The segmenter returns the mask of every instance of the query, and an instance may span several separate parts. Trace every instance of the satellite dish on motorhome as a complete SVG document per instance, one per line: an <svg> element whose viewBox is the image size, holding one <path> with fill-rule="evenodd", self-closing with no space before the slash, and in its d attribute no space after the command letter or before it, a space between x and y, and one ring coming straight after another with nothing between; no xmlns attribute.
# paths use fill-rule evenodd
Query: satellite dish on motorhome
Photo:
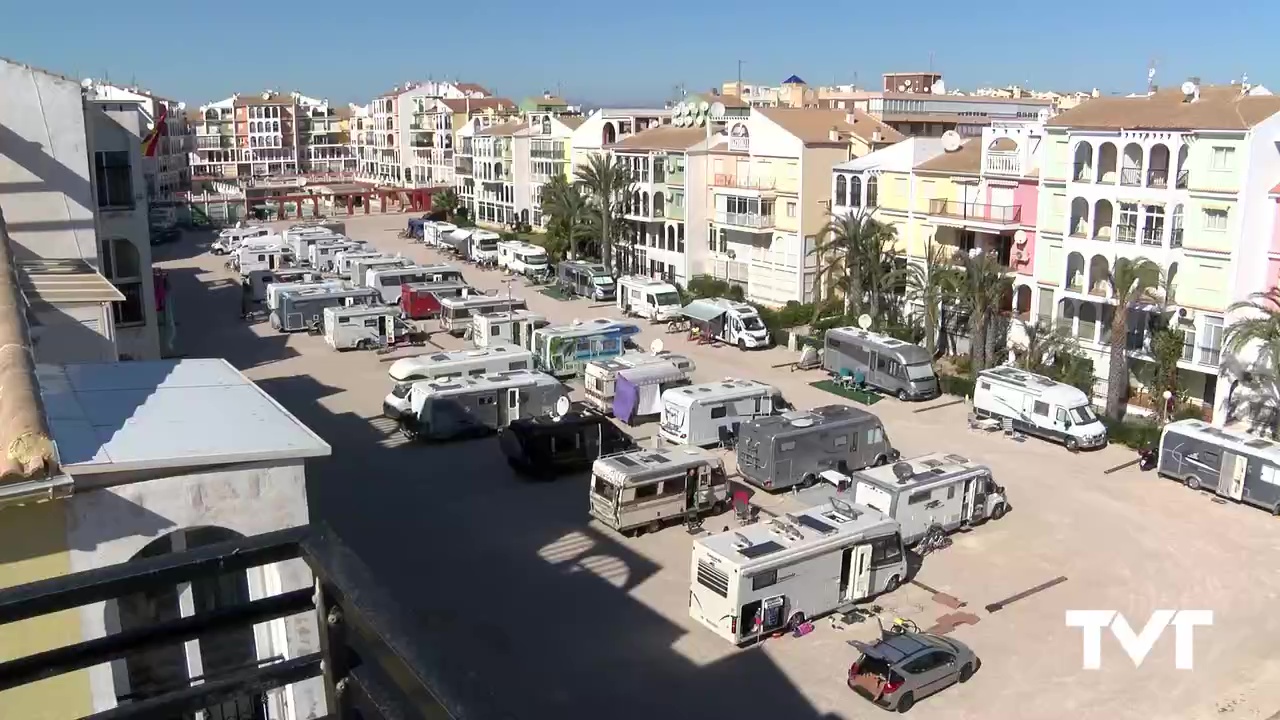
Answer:
<svg viewBox="0 0 1280 720"><path fill-rule="evenodd" d="M861 329L866 330L870 329L873 323L871 316L865 313L859 316L858 320L858 324Z"/></svg>
<svg viewBox="0 0 1280 720"><path fill-rule="evenodd" d="M664 344L660 338L655 338L650 344L649 348L651 353L655 355L662 353L664 349Z"/></svg>
<svg viewBox="0 0 1280 720"><path fill-rule="evenodd" d="M953 152L959 149L962 143L961 137L955 130L947 130L941 137L942 145L945 152Z"/></svg>
<svg viewBox="0 0 1280 720"><path fill-rule="evenodd" d="M900 482L904 482L910 479L914 476L914 471L912 465L908 462L899 462L892 465L892 470L895 476Z"/></svg>
<svg viewBox="0 0 1280 720"><path fill-rule="evenodd" d="M558 420L567 415L571 408L571 403L569 397L561 395L557 400L554 409L552 413L552 417Z"/></svg>

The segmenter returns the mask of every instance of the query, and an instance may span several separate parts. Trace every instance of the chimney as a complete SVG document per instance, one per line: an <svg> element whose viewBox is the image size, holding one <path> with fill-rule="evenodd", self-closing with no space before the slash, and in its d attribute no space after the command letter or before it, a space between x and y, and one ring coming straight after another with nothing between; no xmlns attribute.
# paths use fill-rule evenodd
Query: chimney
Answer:
<svg viewBox="0 0 1280 720"><path fill-rule="evenodd" d="M880 131L876 130L878 131L873 131L872 136L872 143L878 143L882 141L882 137Z"/></svg>
<svg viewBox="0 0 1280 720"><path fill-rule="evenodd" d="M840 134L838 128L834 125L829 132L829 138L831 142L840 142Z"/></svg>

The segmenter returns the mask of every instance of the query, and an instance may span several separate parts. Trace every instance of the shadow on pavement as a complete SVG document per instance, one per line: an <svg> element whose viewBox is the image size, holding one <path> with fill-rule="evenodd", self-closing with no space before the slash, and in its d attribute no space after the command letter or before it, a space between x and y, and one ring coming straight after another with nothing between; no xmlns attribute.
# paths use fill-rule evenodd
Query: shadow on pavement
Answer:
<svg viewBox="0 0 1280 720"><path fill-rule="evenodd" d="M199 276L205 271L187 266L166 266L170 288L170 297L174 299L177 322L176 345L184 357L221 357L243 370L298 356L298 352L287 345L288 335L274 332L264 336L257 335L251 327L252 323L241 318L241 285L233 278L204 279ZM266 323L266 319L258 319L256 323Z"/></svg>

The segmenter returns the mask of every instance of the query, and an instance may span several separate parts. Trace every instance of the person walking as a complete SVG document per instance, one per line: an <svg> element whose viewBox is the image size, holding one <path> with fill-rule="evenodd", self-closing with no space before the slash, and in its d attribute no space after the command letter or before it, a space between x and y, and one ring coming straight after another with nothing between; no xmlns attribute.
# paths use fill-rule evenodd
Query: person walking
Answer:
<svg viewBox="0 0 1280 720"><path fill-rule="evenodd" d="M248 279L242 279L241 286L240 313L241 319L249 320L251 313L251 302L252 288Z"/></svg>

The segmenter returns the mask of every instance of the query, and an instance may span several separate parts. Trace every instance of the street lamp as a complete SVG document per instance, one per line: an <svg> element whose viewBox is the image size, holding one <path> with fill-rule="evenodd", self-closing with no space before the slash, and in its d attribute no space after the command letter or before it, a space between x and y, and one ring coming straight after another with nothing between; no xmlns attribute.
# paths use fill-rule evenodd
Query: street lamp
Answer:
<svg viewBox="0 0 1280 720"><path fill-rule="evenodd" d="M1162 395L1164 400L1164 407L1163 414L1164 422L1167 423L1172 411L1172 407L1173 393L1169 390L1165 390Z"/></svg>

